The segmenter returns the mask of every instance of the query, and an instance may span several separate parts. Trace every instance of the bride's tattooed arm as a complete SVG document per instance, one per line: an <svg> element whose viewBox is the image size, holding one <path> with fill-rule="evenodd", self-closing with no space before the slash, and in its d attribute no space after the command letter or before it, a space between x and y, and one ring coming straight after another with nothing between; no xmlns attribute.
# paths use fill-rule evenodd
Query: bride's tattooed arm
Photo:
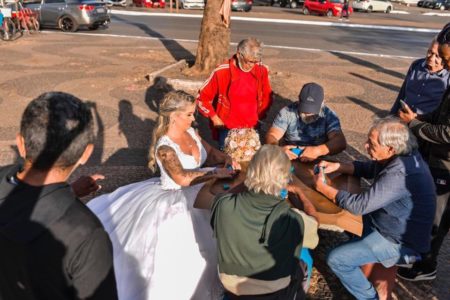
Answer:
<svg viewBox="0 0 450 300"><path fill-rule="evenodd" d="M157 151L157 155L163 166L165 170L174 181L176 183L181 186L187 186L197 184L211 179L218 178L225 178L233 176L233 172L225 168L218 168L207 172L198 170L188 170L184 169L175 151L170 147L165 145L161 145Z"/></svg>

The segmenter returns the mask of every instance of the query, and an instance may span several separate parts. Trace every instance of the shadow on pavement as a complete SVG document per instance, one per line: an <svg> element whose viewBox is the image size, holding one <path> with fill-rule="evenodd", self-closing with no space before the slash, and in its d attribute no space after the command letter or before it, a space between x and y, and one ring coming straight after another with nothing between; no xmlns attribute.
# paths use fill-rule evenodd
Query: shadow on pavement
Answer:
<svg viewBox="0 0 450 300"><path fill-rule="evenodd" d="M399 87L396 85L379 81L375 80L360 74L352 72L349 72L349 74L358 78L368 81L377 85L384 88L388 89L397 93L399 92Z"/></svg>
<svg viewBox="0 0 450 300"><path fill-rule="evenodd" d="M378 117L384 117L388 115L390 111L386 110L380 109L373 105L365 101L354 97L349 96L345 97L352 102L372 112Z"/></svg>
<svg viewBox="0 0 450 300"><path fill-rule="evenodd" d="M115 14L113 18L127 24L132 25L140 29L150 37L154 37L159 39L166 49L172 56L176 60L186 59L188 61L195 61L195 56L181 45L173 39L167 38L161 34L151 29L147 25L140 23L134 22L121 18L116 15Z"/></svg>
<svg viewBox="0 0 450 300"><path fill-rule="evenodd" d="M330 51L330 53L341 59L346 60L352 63L366 67L382 73L387 74L392 76L403 80L405 76L404 74L393 70L387 69L379 65L369 61L353 56L347 54Z"/></svg>

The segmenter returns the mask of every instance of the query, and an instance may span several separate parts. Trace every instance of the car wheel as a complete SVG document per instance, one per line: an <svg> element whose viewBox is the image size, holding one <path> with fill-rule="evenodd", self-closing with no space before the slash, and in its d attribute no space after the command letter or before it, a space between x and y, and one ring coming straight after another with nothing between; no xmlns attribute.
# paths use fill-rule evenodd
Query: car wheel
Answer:
<svg viewBox="0 0 450 300"><path fill-rule="evenodd" d="M370 6L367 8L367 12L370 13L372 12L373 8L374 7Z"/></svg>
<svg viewBox="0 0 450 300"><path fill-rule="evenodd" d="M303 14L305 15L309 15L310 14L310 10L309 12L308 8L304 7L306 8L303 8Z"/></svg>
<svg viewBox="0 0 450 300"><path fill-rule="evenodd" d="M326 13L327 18L328 17L332 17L333 15L333 14L332 10L328 10Z"/></svg>
<svg viewBox="0 0 450 300"><path fill-rule="evenodd" d="M244 12L248 12L253 8L251 7L244 9Z"/></svg>
<svg viewBox="0 0 450 300"><path fill-rule="evenodd" d="M280 2L280 7L286 7L286 3L284 2Z"/></svg>
<svg viewBox="0 0 450 300"><path fill-rule="evenodd" d="M294 0L290 3L290 8L294 9L298 7L296 6L298 6L296 1Z"/></svg>
<svg viewBox="0 0 450 300"><path fill-rule="evenodd" d="M391 12L392 8L393 7L389 6L386 8L385 14L386 12L387 14Z"/></svg>
<svg viewBox="0 0 450 300"><path fill-rule="evenodd" d="M64 16L60 18L58 22L58 28L63 31L66 32L73 32L77 31L78 27L78 25L77 23L72 17L68 16Z"/></svg>

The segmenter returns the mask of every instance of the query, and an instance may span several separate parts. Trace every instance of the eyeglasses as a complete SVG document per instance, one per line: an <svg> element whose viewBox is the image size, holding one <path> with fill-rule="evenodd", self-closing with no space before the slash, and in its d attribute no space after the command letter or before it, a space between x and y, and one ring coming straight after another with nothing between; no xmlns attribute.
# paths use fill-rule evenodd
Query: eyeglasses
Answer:
<svg viewBox="0 0 450 300"><path fill-rule="evenodd" d="M250 64L256 64L260 62L260 59L253 58L253 59L246 58L242 53L239 53L241 58L243 59L245 63Z"/></svg>

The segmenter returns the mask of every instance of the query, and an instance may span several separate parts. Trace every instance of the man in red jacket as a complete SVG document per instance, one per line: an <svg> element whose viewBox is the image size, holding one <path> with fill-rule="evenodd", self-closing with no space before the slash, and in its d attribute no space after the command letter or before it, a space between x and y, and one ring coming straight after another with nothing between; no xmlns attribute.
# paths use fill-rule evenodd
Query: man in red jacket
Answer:
<svg viewBox="0 0 450 300"><path fill-rule="evenodd" d="M238 45L236 54L223 64L219 65L212 73L200 89L197 100L200 113L211 120L213 128L213 135L219 142L219 147L223 149L224 141L229 129L240 128L253 128L257 126L259 120L263 119L272 101L272 91L269 80L267 67L261 63L262 49L262 43L254 37L242 40Z"/></svg>

